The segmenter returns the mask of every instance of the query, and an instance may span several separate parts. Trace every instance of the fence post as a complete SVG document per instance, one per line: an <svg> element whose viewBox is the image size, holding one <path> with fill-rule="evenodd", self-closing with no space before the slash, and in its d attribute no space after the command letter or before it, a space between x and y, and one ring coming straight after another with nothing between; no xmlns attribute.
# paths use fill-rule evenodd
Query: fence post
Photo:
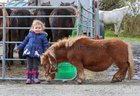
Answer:
<svg viewBox="0 0 140 96"><path fill-rule="evenodd" d="M93 1L97 3L96 4L95 7L96 5L95 12L95 38L99 38L98 37L100 38L100 32L99 19L99 4L98 0Z"/></svg>
<svg viewBox="0 0 140 96"><path fill-rule="evenodd" d="M93 34L93 30L94 32L93 28L91 28L90 32L90 36L92 39L94 35ZM91 7L90 11L93 12L92 7L93 0L90 0L90 9ZM94 14L90 14L91 20L92 20L94 19L92 15ZM92 27L94 23L94 22L92 21L91 24Z"/></svg>
<svg viewBox="0 0 140 96"><path fill-rule="evenodd" d="M5 79L5 68L6 66L5 63L6 63L5 57L7 56L5 54L6 52L5 51L6 51L6 47L5 46L6 46L6 10L5 7L3 7L2 11L3 11L3 40L2 40L3 42L2 43L3 45L2 46L3 46L3 55L2 55L2 80L4 80ZM4 5L3 5L4 6Z"/></svg>

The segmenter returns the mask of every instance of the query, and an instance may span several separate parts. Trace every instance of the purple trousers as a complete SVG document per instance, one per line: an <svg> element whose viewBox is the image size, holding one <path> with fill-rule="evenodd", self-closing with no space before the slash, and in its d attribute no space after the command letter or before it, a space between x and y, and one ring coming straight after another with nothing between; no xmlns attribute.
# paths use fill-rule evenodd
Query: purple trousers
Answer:
<svg viewBox="0 0 140 96"><path fill-rule="evenodd" d="M27 57L27 69L26 73L27 79L38 79L39 74L38 70L40 69L38 67L40 62L39 58Z"/></svg>
<svg viewBox="0 0 140 96"><path fill-rule="evenodd" d="M40 62L39 58L29 57L27 57L27 71L29 72L34 71L38 72L38 67Z"/></svg>

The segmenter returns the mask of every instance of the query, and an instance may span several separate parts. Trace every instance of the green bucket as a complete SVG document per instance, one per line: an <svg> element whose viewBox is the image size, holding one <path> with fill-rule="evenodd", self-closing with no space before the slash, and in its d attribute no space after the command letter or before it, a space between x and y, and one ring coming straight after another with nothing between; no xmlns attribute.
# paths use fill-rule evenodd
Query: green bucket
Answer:
<svg viewBox="0 0 140 96"><path fill-rule="evenodd" d="M71 64L72 63L66 62L61 62L63 63L59 63L58 66L58 72L55 73L55 79L59 79L57 80L64 79L74 79L76 77L77 73L76 67Z"/></svg>

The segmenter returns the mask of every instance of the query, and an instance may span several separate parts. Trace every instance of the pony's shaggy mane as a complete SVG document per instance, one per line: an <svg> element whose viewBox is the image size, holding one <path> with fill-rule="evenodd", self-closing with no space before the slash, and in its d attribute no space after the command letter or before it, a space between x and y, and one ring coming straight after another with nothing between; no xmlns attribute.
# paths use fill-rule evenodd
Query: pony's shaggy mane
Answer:
<svg viewBox="0 0 140 96"><path fill-rule="evenodd" d="M48 50L53 50L59 48L63 46L67 47L71 47L74 43L80 39L85 38L89 38L89 37L82 35L83 36L78 36L66 38L60 40L56 42L50 47L49 46Z"/></svg>
<svg viewBox="0 0 140 96"><path fill-rule="evenodd" d="M82 35L80 36L71 37L67 38L62 38L64 39L59 40L53 44L53 45L48 48L48 50L43 54L46 55L47 55L51 53L52 54L54 54L54 50L59 48L62 47L66 47L66 48L70 47L77 41L83 38L88 38L89 40L89 37Z"/></svg>
<svg viewBox="0 0 140 96"><path fill-rule="evenodd" d="M43 52L43 56L47 57L47 56L51 55L55 60L55 54L54 53L55 49L59 48L63 46L65 47L65 43L66 43L68 39L66 38L63 39L56 42L48 48L48 49L44 54Z"/></svg>
<svg viewBox="0 0 140 96"><path fill-rule="evenodd" d="M52 53L53 54L55 49L57 49L61 47L67 47L65 48L70 47L74 44L74 43L80 39L85 38L89 38L89 37L82 35L83 36L78 36L66 38L60 40L56 42L51 46L50 46L46 52L43 54L46 55Z"/></svg>
<svg viewBox="0 0 140 96"><path fill-rule="evenodd" d="M84 35L79 35L81 36L77 36L68 38L68 41L67 41L65 46L67 47L71 47L75 42L83 38L85 38L90 39L90 38Z"/></svg>
<svg viewBox="0 0 140 96"><path fill-rule="evenodd" d="M65 45L68 39L67 38L63 38L65 39L59 40L53 44L50 48L53 49L51 48L55 49L58 48L62 46L66 46Z"/></svg>

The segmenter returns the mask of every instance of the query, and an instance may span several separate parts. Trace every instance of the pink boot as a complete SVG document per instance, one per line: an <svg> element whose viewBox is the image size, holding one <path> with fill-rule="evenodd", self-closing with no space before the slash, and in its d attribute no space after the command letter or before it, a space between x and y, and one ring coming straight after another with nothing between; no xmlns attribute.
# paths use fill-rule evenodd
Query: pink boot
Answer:
<svg viewBox="0 0 140 96"><path fill-rule="evenodd" d="M38 79L34 79L34 83L36 84L40 84L40 80Z"/></svg>
<svg viewBox="0 0 140 96"><path fill-rule="evenodd" d="M40 80L38 79L39 73L40 72L35 71L31 72L33 73L33 80L35 84L40 84Z"/></svg>
<svg viewBox="0 0 140 96"><path fill-rule="evenodd" d="M31 84L32 82L32 72L28 72L27 70L26 75L27 77L26 84Z"/></svg>
<svg viewBox="0 0 140 96"><path fill-rule="evenodd" d="M32 80L31 79L27 79L26 82L26 84L31 84L32 82Z"/></svg>

